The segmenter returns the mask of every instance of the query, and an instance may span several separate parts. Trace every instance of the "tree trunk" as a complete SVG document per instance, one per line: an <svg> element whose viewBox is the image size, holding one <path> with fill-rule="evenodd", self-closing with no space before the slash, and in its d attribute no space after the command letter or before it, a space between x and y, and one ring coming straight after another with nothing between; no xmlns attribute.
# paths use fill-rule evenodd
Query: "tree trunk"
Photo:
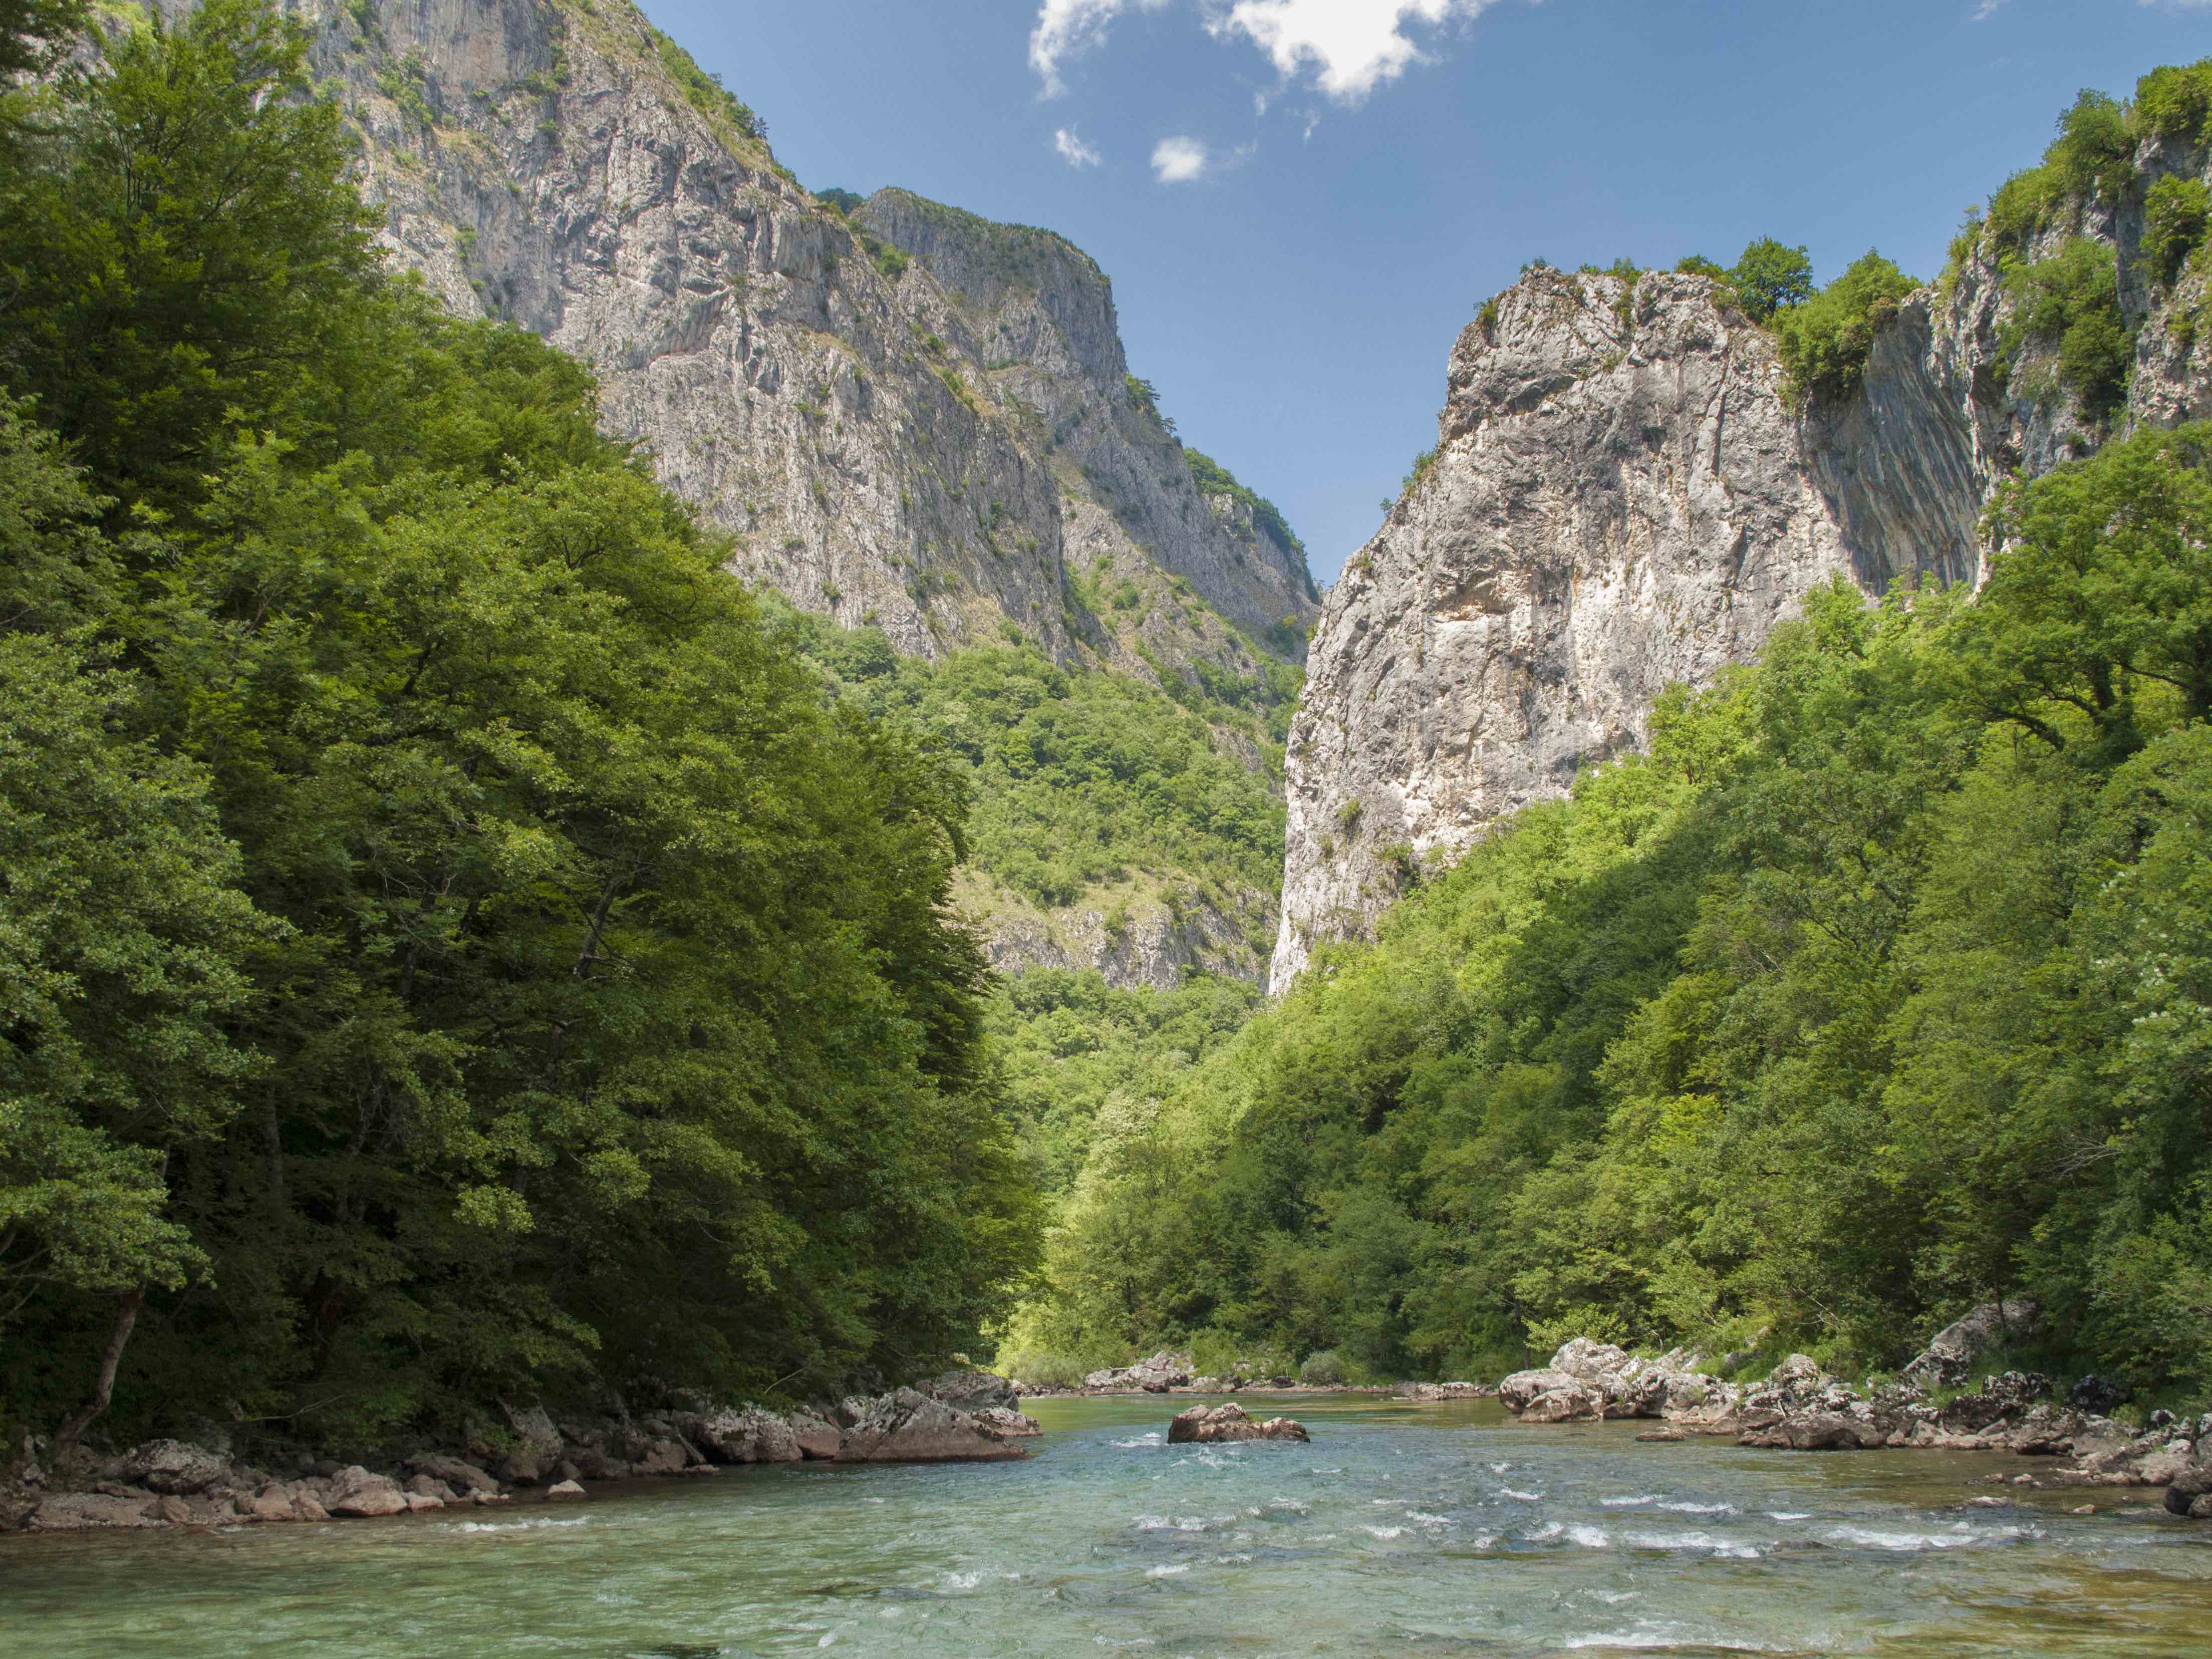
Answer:
<svg viewBox="0 0 2212 1659"><path fill-rule="evenodd" d="M108 1407L120 1358L144 1298L143 1287L129 1290L120 1297L115 1323L100 1364L93 1398L78 1412L64 1421L57 1432L53 1446L57 1464L75 1455L80 1436Z"/></svg>

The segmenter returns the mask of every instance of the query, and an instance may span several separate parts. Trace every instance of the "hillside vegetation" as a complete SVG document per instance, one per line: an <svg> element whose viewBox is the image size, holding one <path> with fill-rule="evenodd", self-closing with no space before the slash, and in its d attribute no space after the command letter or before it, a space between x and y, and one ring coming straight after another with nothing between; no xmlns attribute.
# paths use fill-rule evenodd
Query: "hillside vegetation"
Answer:
<svg viewBox="0 0 2212 1659"><path fill-rule="evenodd" d="M206 1415L285 1419L306 1439L354 1445L515 1389L575 1397L611 1386L799 1394L918 1370L969 1345L1035 1249L1035 1197L982 1048L980 952L942 911L968 804L963 772L903 730L835 703L723 567L729 552L596 424L590 374L525 332L447 319L374 252L336 114L307 85L301 32L258 0L210 0L180 21L136 23L109 40L103 65L9 100L0 186L0 1415L76 1432L102 1405L125 1433ZM0 13L18 41L73 19Z"/></svg>
<svg viewBox="0 0 2212 1659"><path fill-rule="evenodd" d="M1656 711L1650 754L1587 774L1568 802L1534 807L1389 915L1376 945L1337 949L1218 1054L1101 1125L1050 1244L1047 1290L1013 1323L1009 1358L1048 1370L1170 1339L1336 1353L1368 1375L1495 1370L1573 1334L1712 1351L1803 1344L1840 1369L1894 1364L1946 1314L1996 1294L2036 1297L2051 1314L2052 1365L2111 1370L2152 1391L2212 1387L2212 428L2138 435L2000 497L1993 527L2002 544L1984 592L1901 592L1876 609L1846 586L1819 595L1753 665Z"/></svg>

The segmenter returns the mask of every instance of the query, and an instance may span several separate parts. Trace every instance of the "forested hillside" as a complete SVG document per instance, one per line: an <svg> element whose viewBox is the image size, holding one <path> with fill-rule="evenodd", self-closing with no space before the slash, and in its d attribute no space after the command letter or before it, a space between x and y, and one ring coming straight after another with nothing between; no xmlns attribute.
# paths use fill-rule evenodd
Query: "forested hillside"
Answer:
<svg viewBox="0 0 2212 1659"><path fill-rule="evenodd" d="M206 1415L286 1419L306 1439L354 1443L505 1391L671 1387L792 1395L920 1370L969 1345L1035 1249L1036 1201L981 1046L983 962L945 908L968 807L963 772L902 728L836 702L725 567L731 551L597 424L592 375L526 331L453 318L374 253L337 111L309 86L304 34L258 0L211 0L180 20L116 31L99 63L9 92L0 146L0 1413L76 1431L100 1404L125 1432ZM55 66L79 17L67 4L9 2L0 31L21 64Z"/></svg>
<svg viewBox="0 0 2212 1659"><path fill-rule="evenodd" d="M1568 802L1536 807L1390 913L1376 945L1340 948L1218 1057L1099 1139L1051 1252L1052 1301L1028 1310L1017 1331L1029 1357L1107 1354L1188 1331L1337 1355L1370 1375L1496 1370L1572 1335L1719 1351L1809 1343L1838 1369L1893 1364L1948 1310L2002 1293L2043 1303L2059 1360L2113 1369L2148 1389L2212 1386L2212 1109L2206 1070L2212 996L2212 428L2133 437L2000 498L1994 527L2006 541L1984 592L1903 592L1876 610L1841 584L1722 686L1655 712L1650 753L1585 775Z"/></svg>
<svg viewBox="0 0 2212 1659"><path fill-rule="evenodd" d="M1562 315L1586 334L1592 377L1613 327L1711 316L1768 357L1802 431L1893 446L1932 305L1962 314L1945 339L1996 357L1973 378L1973 422L1939 436L2009 471L1981 525L1982 583L1901 579L1881 605L1839 574L1748 663L1650 708L1646 752L1583 769L1569 799L1508 815L1455 861L1398 847L1375 943L1329 945L1291 994L1196 1067L1164 1075L1103 1118L1049 1240L1047 1279L1009 1328L1006 1360L1054 1376L1178 1340L1206 1357L1263 1352L1354 1376L1495 1375L1575 1335L1752 1356L1751 1370L1796 1347L1854 1375L1898 1364L1961 1309L1998 1297L2033 1298L2046 1316L2038 1364L2194 1402L2212 1382L2212 1025L2211 426L2181 424L2205 385L2191 354L2212 276L2203 169L2212 131L2212 64L2147 76L2132 104L2084 94L2045 158L1968 219L1941 283L1921 290L1872 252L1818 291L1799 252L1756 243L1735 269L1687 260L1681 275L1537 270L1463 336L1447 428L1463 436L1483 417L1483 389L1546 362L1529 343ZM1426 604L1412 581L1386 590L1333 690L1355 711L1370 705L1391 598ZM1434 630L1512 609L1511 579L1451 568ZM1445 550L1469 504L1424 456L1407 485ZM1355 795L1310 836L1388 840ZM1870 366L1886 362L1887 404L1869 409ZM1338 798L1351 788L1332 749L1320 763Z"/></svg>

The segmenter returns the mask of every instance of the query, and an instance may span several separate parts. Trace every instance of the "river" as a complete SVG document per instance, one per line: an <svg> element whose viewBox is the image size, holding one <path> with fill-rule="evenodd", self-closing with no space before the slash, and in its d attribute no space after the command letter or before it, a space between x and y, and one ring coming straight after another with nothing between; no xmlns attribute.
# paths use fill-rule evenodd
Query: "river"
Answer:
<svg viewBox="0 0 2212 1659"><path fill-rule="evenodd" d="M684 1659L832 1650L879 1656L1103 1655L1199 1656L1596 1654L2203 1655L2212 1627L2212 1528L2166 1517L2154 1492L2004 1491L2002 1506L1969 1505L1988 1473L2028 1470L2027 1459L1917 1452L1804 1455L1745 1450L1723 1442L1638 1443L1629 1424L1518 1428L1492 1403L1397 1406L1357 1396L1284 1401L1314 1431L1312 1445L1166 1446L1167 1401L1078 1399L1033 1402L1048 1432L1026 1463L963 1467L775 1467L607 1490L586 1503L313 1526L0 1540L0 1626L10 1659L283 1656L592 1656L594 1659Z"/></svg>

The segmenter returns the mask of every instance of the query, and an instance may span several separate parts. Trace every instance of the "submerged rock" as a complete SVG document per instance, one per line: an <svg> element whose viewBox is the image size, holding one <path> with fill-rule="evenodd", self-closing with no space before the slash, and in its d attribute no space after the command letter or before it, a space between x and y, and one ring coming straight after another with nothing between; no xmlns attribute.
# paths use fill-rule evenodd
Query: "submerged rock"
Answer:
<svg viewBox="0 0 2212 1659"><path fill-rule="evenodd" d="M1232 1402L1212 1407L1194 1406L1171 1419L1168 1436L1169 1443L1202 1443L1262 1440L1282 1440L1309 1443L1311 1436L1302 1424L1280 1416L1261 1422L1255 1421L1241 1407Z"/></svg>

